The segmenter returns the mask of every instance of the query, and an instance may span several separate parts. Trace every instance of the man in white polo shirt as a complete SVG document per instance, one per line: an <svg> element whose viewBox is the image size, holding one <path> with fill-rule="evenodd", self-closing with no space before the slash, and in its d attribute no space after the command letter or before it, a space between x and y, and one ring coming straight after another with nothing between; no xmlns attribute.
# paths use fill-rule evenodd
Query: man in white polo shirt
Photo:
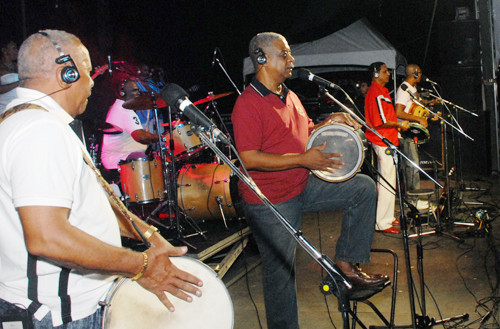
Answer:
<svg viewBox="0 0 500 329"><path fill-rule="evenodd" d="M136 218L137 229L151 242L151 247L142 253L121 247L120 234L138 240L139 234L133 230L130 221L115 211L116 204L111 205L94 169L83 159L89 156L84 146L69 125L76 116L84 112L93 84L90 74L92 68L88 51L74 35L62 31L46 30L31 35L21 46L19 54L19 72L21 85L18 89L18 97L10 103L0 121L0 322L5 329L13 318L33 323L34 329L58 327L69 329L86 328L99 329L102 311L99 305L117 275L131 278L153 293L172 311L173 306L164 291L187 301L200 294L200 280L189 273L180 270L171 263L169 256L180 256L188 250L184 247L173 247L152 227Z"/></svg>

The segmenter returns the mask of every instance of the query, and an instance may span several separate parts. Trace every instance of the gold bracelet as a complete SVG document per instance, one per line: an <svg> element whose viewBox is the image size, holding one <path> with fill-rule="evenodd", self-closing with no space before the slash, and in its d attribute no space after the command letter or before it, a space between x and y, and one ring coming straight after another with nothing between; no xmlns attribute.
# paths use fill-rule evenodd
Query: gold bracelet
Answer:
<svg viewBox="0 0 500 329"><path fill-rule="evenodd" d="M142 252L143 258L143 263L141 271L133 277L130 279L133 281L135 281L142 277L146 270L148 266L148 256L146 252Z"/></svg>
<svg viewBox="0 0 500 329"><path fill-rule="evenodd" d="M154 227L156 226L151 225L148 230L144 233L144 238L145 236L146 241L149 241L149 239L154 233L158 231L158 228Z"/></svg>

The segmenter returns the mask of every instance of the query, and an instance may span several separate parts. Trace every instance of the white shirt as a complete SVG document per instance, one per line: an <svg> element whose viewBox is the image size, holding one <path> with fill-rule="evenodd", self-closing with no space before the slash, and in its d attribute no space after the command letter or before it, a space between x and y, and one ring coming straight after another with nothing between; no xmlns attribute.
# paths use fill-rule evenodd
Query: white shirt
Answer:
<svg viewBox="0 0 500 329"><path fill-rule="evenodd" d="M5 93L1 94L0 95L0 114L5 111L6 105L10 103L11 101L17 97L16 90L16 88L15 88ZM0 78L0 83L1 85L5 85L13 83L19 81L19 77L17 73L7 73L9 74L2 75Z"/></svg>
<svg viewBox="0 0 500 329"><path fill-rule="evenodd" d="M143 129L143 128L137 115L133 110L123 108L124 100L117 99L108 111L106 122L122 129L123 133L114 135L108 134L103 134L103 145L101 155L101 159L102 163L106 169L117 169L119 161L125 159L130 153L137 152L145 152L147 148L147 145L139 143L132 138L131 134L136 130Z"/></svg>
<svg viewBox="0 0 500 329"><path fill-rule="evenodd" d="M74 119L50 97L37 91L18 87L18 98L10 103L7 108L24 103L33 103L43 107L49 111L35 110L24 110L9 117L0 124L0 298L12 303L16 303L28 307L34 297L28 293L28 285L36 282L35 298L43 305L35 315L39 319L43 318L47 312L51 311L54 326L62 325L62 310L70 309L71 321L81 319L94 313L98 307L98 303L109 289L115 277L101 274L83 274L73 270L69 271L42 260L33 261L28 255L24 240L21 222L16 207L36 205L62 207L71 209L68 220L74 226L103 241L116 246L121 245L118 223L104 191L91 168L86 165L82 156L83 145L68 124ZM68 292L61 297L58 296L59 284L68 281L63 286ZM29 264L36 264L36 273L30 270Z"/></svg>
<svg viewBox="0 0 500 329"><path fill-rule="evenodd" d="M409 90L413 95L417 95L417 88L413 86L412 86L407 82L403 82L399 88L397 89L396 100L396 104L400 104L405 105L404 111L409 114L409 111L413 103L413 102L408 92L403 90L401 86L404 84L408 87L407 90Z"/></svg>

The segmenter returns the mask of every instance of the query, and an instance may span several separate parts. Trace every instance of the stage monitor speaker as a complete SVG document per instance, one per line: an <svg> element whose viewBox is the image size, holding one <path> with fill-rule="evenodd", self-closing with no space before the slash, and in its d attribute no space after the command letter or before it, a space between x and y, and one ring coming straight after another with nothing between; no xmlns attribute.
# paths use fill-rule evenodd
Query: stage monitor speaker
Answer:
<svg viewBox="0 0 500 329"><path fill-rule="evenodd" d="M479 22L476 20L464 20L460 21L455 21L443 22L438 25L437 34L439 54L441 65L479 65L480 61L479 27Z"/></svg>
<svg viewBox="0 0 500 329"><path fill-rule="evenodd" d="M441 69L441 88L440 93L443 98L472 112L477 112L482 111L482 90L481 67L479 66L443 66Z"/></svg>

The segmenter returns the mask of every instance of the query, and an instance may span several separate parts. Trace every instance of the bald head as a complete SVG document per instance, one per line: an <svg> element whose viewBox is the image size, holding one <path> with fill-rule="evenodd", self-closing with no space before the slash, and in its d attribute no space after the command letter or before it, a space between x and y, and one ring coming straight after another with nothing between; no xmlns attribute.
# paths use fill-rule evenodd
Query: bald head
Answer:
<svg viewBox="0 0 500 329"><path fill-rule="evenodd" d="M418 65L414 64L411 64L407 65L405 70L405 74L407 78L414 77L420 72L420 69Z"/></svg>

